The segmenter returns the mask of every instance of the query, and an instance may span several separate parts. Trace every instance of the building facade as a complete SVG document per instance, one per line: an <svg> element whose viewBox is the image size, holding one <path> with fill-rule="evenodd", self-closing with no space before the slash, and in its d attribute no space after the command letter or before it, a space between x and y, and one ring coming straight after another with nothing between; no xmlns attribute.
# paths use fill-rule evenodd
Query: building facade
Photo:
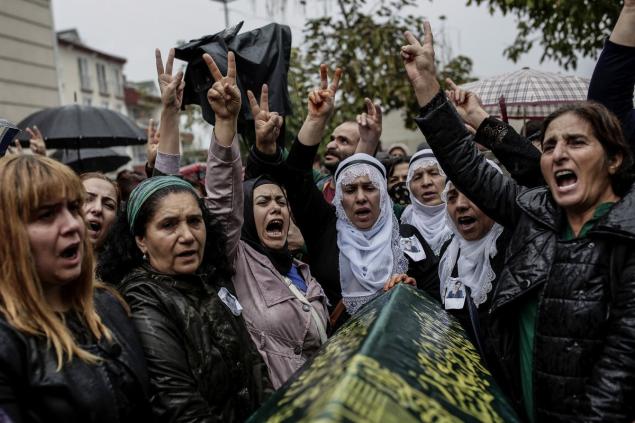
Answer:
<svg viewBox="0 0 635 423"><path fill-rule="evenodd" d="M41 109L60 105L60 97L58 89L58 74L56 68L56 47L51 2L47 0L3 0L0 12L0 116L16 123L32 113Z"/></svg>
<svg viewBox="0 0 635 423"><path fill-rule="evenodd" d="M124 82L123 69L126 59L107 53L102 52L86 45L82 41L76 29L57 32L58 54L58 69L60 80L61 104L80 104L107 108L127 115L124 98Z"/></svg>

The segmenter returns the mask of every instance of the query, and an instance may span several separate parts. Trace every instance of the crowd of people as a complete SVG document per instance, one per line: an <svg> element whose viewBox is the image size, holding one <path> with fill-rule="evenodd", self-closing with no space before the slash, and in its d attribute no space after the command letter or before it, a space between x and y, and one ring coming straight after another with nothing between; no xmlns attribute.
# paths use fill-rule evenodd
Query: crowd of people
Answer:
<svg viewBox="0 0 635 423"><path fill-rule="evenodd" d="M367 97L364 112L334 128L322 159L327 172L315 168L317 152L334 109L342 70L320 66L320 85L307 94L306 119L287 152L277 144L284 118L269 109L269 88L246 93L254 120L256 141L242 164L237 131L242 95L235 82L239 71L233 53L228 52L225 75L211 56L203 54L213 83L206 96L216 118L203 182L180 177L179 114L183 99L183 72L174 72L174 49L164 62L159 49L155 54L162 104L159 134L150 125L146 176L123 171L115 181L100 173L75 174L71 169L47 156L38 128L30 129L32 155L15 149L0 160L0 235L5 240L0 247L0 421L181 422L243 421L312 357L336 330L374 299L402 282L423 291L460 322L485 364L524 421L631 421L635 420L635 178L633 152L635 145L635 0L626 0L618 21L606 43L590 84L589 101L567 105L546 118L531 138L484 111L477 96L447 81L446 92L438 84L431 26L426 21L421 39L408 31L399 53L421 112L415 119L427 143L413 154L400 143L381 153L382 108ZM487 148L496 160L484 157Z"/></svg>

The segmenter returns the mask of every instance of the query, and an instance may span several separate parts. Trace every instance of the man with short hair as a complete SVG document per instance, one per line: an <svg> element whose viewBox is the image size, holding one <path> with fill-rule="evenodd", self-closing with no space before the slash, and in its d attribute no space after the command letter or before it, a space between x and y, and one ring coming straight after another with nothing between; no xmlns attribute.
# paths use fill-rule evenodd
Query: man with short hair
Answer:
<svg viewBox="0 0 635 423"><path fill-rule="evenodd" d="M333 175L339 163L354 154L360 139L360 136L357 122L353 121L345 121L334 129L330 137L330 141L326 146L326 150L324 154L324 165L330 173L329 175L321 175L316 180L316 184L323 194L327 202L331 203L335 194L335 187L332 174Z"/></svg>

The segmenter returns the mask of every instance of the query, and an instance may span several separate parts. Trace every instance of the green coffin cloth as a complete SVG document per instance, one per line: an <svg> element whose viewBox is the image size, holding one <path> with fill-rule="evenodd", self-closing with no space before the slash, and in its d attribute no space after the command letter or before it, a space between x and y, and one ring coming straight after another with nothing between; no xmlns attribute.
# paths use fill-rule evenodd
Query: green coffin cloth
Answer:
<svg viewBox="0 0 635 423"><path fill-rule="evenodd" d="M518 421L517 417L458 322L425 294L409 286L400 285L367 305L326 343L315 356L280 389L250 418L250 422L268 421L273 422L317 421L328 422L399 422L433 421L454 422L477 421L487 422Z"/></svg>

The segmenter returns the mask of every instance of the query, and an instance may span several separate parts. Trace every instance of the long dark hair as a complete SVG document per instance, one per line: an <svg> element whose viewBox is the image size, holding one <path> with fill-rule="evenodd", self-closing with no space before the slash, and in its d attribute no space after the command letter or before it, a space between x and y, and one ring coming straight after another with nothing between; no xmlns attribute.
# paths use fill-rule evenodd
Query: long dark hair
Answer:
<svg viewBox="0 0 635 423"><path fill-rule="evenodd" d="M178 186L171 186L160 190L154 194L143 204L135 221L135 226L131 232L126 213L121 213L111 229L100 254L96 272L98 277L103 281L116 286L120 283L131 270L143 264L143 256L135 241L135 236L144 236L147 225L157 211L161 200L170 194L185 192L190 194L196 199L202 212L207 234L203 258L199 273L206 275L206 279L211 282L219 279L226 282L230 281L233 273L226 254L226 247L227 239L221 226L208 210L203 199L198 198L190 189Z"/></svg>
<svg viewBox="0 0 635 423"><path fill-rule="evenodd" d="M554 120L568 113L573 114L588 123L591 127L594 135L602 145L609 160L614 159L617 155L622 155L622 163L613 175L610 175L611 184L614 191L618 196L624 196L630 188L635 178L633 172L633 156L630 148L626 141L618 118L604 106L592 101L585 101L564 106L547 117L543 123L541 139L540 140L542 145L548 127Z"/></svg>

